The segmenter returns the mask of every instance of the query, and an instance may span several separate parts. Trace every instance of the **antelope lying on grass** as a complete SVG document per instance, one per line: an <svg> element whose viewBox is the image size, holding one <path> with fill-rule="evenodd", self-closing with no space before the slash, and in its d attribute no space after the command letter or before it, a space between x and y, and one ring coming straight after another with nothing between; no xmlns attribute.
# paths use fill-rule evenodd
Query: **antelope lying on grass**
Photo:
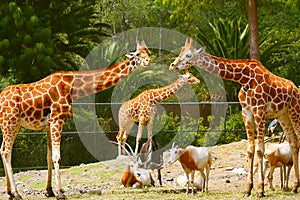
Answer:
<svg viewBox="0 0 300 200"><path fill-rule="evenodd" d="M122 185L126 187L131 187L135 188L140 187L147 186L151 185L154 186L154 182L152 176L151 170L146 169L139 167L144 165L139 158L139 157L134 154L132 148L126 143L125 145L130 149L131 153L128 152L127 149L122 146L121 148L123 148L128 155L130 159L130 161L122 175L121 180ZM120 144L113 142L112 143L119 145L121 145ZM144 161L148 163L148 160Z"/></svg>
<svg viewBox="0 0 300 200"><path fill-rule="evenodd" d="M201 176L201 174L196 172L194 178L194 186L196 189L197 190L202 191L203 187L202 189L203 184L203 180ZM176 179L176 185L179 186L183 187L186 186L187 182L188 181L186 175L184 174L179 175ZM192 187L192 184L190 180L189 183L189 187Z"/></svg>
<svg viewBox="0 0 300 200"><path fill-rule="evenodd" d="M186 174L187 180L187 184L186 182L187 188L186 193L188 193L189 189L189 174L191 174L192 192L194 195L194 177L195 171L199 171L203 179L202 189L203 193L204 191L208 191L208 184L210 168L212 163L212 156L208 148L204 147L199 147L189 146L184 149L180 148L177 146L174 147L174 142L172 146L173 147L169 150L170 152L170 156L168 162L169 164L173 164L174 162L178 160L181 164ZM204 173L204 169L205 169L206 173Z"/></svg>
<svg viewBox="0 0 300 200"><path fill-rule="evenodd" d="M159 184L162 185L161 171L163 164L163 153L164 152L160 151L160 147L158 143L152 135L150 138L148 138L147 142L144 143L141 148L140 153L138 156L139 157L141 161L139 167L140 168L153 170L157 169L158 175Z"/></svg>

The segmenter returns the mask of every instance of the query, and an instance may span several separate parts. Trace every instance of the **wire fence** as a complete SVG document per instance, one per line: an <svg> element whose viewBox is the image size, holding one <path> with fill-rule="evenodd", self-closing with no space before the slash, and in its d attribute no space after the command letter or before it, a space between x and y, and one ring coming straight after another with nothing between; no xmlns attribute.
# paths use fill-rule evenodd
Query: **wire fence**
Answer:
<svg viewBox="0 0 300 200"><path fill-rule="evenodd" d="M162 113L168 114L172 113L177 116L180 124L180 128L176 130L168 129L163 130L164 133L178 133L180 136L190 132L192 133L199 132L218 132L235 133L245 132L244 128L234 129L228 129L227 125L228 125L227 121L232 114L240 113L241 109L239 102L161 102L158 106L158 116ZM12 161L15 171L19 171L35 169L46 169L47 167L46 158L47 150L47 139L44 131L36 131L32 132L28 130L21 130L21 132L17 138L14 145ZM81 142L78 131L73 123L66 123L67 129L63 133L61 148L62 160L61 164L62 168L84 163L94 162L98 161L89 152ZM118 132L118 122L117 113L122 103L73 103L73 109L84 109L93 107L97 118L106 121L106 126L102 131L95 127L100 125L95 122L91 122L94 127L87 130L84 134L90 134L93 138L98 134L104 134L112 140L114 140ZM191 127L189 125L185 125L186 120L185 117L188 112L192 119L201 118L203 124ZM208 120L212 115L215 120ZM160 130L155 130L155 126L153 132L160 132ZM86 113L82 112L83 118ZM0 138L2 142L2 135L0 135ZM158 121L161 123L167 123L165 122ZM0 165L2 167L2 161Z"/></svg>

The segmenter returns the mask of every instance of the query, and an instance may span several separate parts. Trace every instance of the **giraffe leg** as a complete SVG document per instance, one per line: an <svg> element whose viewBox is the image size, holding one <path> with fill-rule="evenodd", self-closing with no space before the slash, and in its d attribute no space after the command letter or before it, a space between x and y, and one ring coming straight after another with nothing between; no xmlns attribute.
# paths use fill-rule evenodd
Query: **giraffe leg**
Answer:
<svg viewBox="0 0 300 200"><path fill-rule="evenodd" d="M1 155L3 163L5 173L6 177L7 188L7 192L10 197L10 199L18 200L22 199L22 198L19 193L18 193L13 174L12 165L11 163L12 151L13 144L16 136L19 131L20 126L15 126L11 125L9 128L2 126L2 131L3 139L1 147ZM8 134L12 134L9 137Z"/></svg>
<svg viewBox="0 0 300 200"><path fill-rule="evenodd" d="M248 179L247 188L245 194L245 196L249 196L251 195L251 191L253 188L253 164L255 147L254 140L254 120L251 112L243 108L242 111L242 115L243 119L246 129L248 141L247 142L247 146L248 160L249 170L247 178Z"/></svg>
<svg viewBox="0 0 300 200"><path fill-rule="evenodd" d="M139 148L139 144L141 140L142 136L142 134L145 124L144 120L140 120L139 123L138 131L136 139L135 155L139 154L138 153Z"/></svg>
<svg viewBox="0 0 300 200"><path fill-rule="evenodd" d="M128 138L131 130L134 124L134 122L132 121L128 121L124 127L123 129L122 127L123 132L122 137L120 140L121 140L121 143L120 144L124 147L121 152L122 152L123 155L127 154L126 153L124 149L126 148L125 145Z"/></svg>
<svg viewBox="0 0 300 200"><path fill-rule="evenodd" d="M256 126L257 138L258 142L257 143L257 152L256 150L258 163L259 171L258 176L259 180L257 192L257 197L259 197L260 198L265 196L264 193L264 175L263 171L264 171L263 167L263 163L264 149L265 149L264 144L264 138L265 124L266 122L264 116L261 116L255 115Z"/></svg>
<svg viewBox="0 0 300 200"><path fill-rule="evenodd" d="M54 167L55 175L57 199L61 200L65 200L66 198L62 191L60 173L60 147L61 139L62 127L64 123L63 121L57 120L55 122L50 125L51 136L52 148L52 160Z"/></svg>
<svg viewBox="0 0 300 200"><path fill-rule="evenodd" d="M289 142L292 154L293 161L294 167L294 185L292 191L292 192L297 193L297 192L299 185L299 166L298 162L299 146L298 136L296 134L300 133L300 125L299 127L296 123L292 124L292 122L289 117L283 116L277 120L279 121L283 129L284 133L286 133L287 137L287 141Z"/></svg>
<svg viewBox="0 0 300 200"><path fill-rule="evenodd" d="M48 176L46 190L46 194L44 194L48 197L55 197L55 195L52 188L52 171L53 167L52 158L52 147L51 134L49 130L47 130L47 156L48 172Z"/></svg>
<svg viewBox="0 0 300 200"><path fill-rule="evenodd" d="M150 118L150 119L147 125L148 137L149 138L147 139L152 138L153 125L155 113L151 115ZM152 142L150 142L149 149L152 150Z"/></svg>
<svg viewBox="0 0 300 200"><path fill-rule="evenodd" d="M118 154L119 156L123 154L124 153L121 148L121 144L123 146L126 144L123 144L123 139L124 131L121 127L116 137L117 140L119 145L118 146Z"/></svg>

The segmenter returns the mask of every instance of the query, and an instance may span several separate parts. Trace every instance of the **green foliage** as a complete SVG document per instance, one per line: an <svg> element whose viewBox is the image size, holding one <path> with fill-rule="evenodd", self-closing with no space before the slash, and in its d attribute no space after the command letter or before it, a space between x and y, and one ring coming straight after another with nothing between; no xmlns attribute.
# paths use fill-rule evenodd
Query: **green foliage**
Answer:
<svg viewBox="0 0 300 200"><path fill-rule="evenodd" d="M5 77L12 76L17 79L17 82L31 82L39 79L57 70L73 70L79 68L82 60L96 44L102 40L103 36L107 36L110 26L100 22L96 16L99 16L94 5L96 1L70 1L67 3L56 0L48 1L38 1L33 0L29 1L5 1L1 3L0 8L0 74Z"/></svg>

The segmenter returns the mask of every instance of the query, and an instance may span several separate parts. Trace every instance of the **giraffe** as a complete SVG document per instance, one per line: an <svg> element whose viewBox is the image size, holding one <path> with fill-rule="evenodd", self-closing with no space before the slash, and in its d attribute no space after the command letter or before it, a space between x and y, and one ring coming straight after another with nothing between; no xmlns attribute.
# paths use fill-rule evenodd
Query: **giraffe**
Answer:
<svg viewBox="0 0 300 200"><path fill-rule="evenodd" d="M242 108L242 116L246 129L248 141L247 147L249 171L247 189L245 195L249 196L253 187L253 161L255 150L255 131L257 136L257 148L256 152L259 159L259 180L257 194L258 197L264 197L264 180L262 166L262 158L264 154L264 131L267 118L277 118L283 129L287 134L287 139L290 145L293 156L294 168L294 185L292 192L296 193L299 186L299 177L298 156L300 133L300 92L292 81L276 76L269 71L257 60L246 59L235 60L215 57L204 52L203 48L196 50L193 46L193 40L188 37L179 55L169 67L170 70L177 69L186 69L193 65L198 65L203 69L221 78L234 81L240 83L241 87L238 97Z"/></svg>
<svg viewBox="0 0 300 200"><path fill-rule="evenodd" d="M117 138L119 144L119 155L121 155L121 145L125 147L125 143L133 126L135 122L139 122L138 133L137 132L135 152L137 156L140 141L142 136L142 132L145 125L147 124L148 138L152 138L152 130L154 117L157 111L156 104L161 101L171 96L175 93L185 84L199 84L200 82L197 78L187 71L171 84L161 88L155 89L149 89L144 91L136 97L128 101L123 103L119 111L119 130Z"/></svg>
<svg viewBox="0 0 300 200"><path fill-rule="evenodd" d="M138 41L136 51L128 54L126 60L115 64L104 69L85 71L80 72L76 71L57 72L46 77L36 82L25 84L12 85L5 88L0 95L0 124L2 131L3 139L1 147L1 154L6 176L7 188L7 192L11 199L22 199L21 195L18 193L13 175L11 160L13 143L21 127L33 130L46 130L48 140L47 145L48 179L46 189L46 196L50 197L55 195L52 189L52 169L54 165L56 184L56 189L57 199L67 199L62 192L59 168L60 158L60 145L63 125L69 119L72 114L72 102L80 98L102 91L115 85L129 75L139 66L145 67L150 65L150 52L143 40L140 44Z"/></svg>

